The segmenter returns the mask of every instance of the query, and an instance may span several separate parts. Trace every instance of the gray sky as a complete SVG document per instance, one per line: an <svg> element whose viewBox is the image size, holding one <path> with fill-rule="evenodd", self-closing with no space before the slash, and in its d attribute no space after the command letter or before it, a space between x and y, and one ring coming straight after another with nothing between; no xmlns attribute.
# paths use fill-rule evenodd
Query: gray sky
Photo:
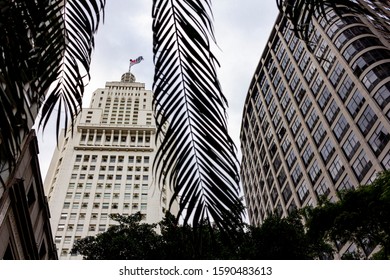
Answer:
<svg viewBox="0 0 390 280"><path fill-rule="evenodd" d="M249 85L265 45L277 16L276 0L213 0L213 6L215 34L219 48L214 52L222 67L218 69L218 75L223 91L229 102L228 114L229 132L240 153L239 138L243 106ZM117 0L107 1L105 21L100 27L95 42L95 50L92 57L91 72L91 80L85 91L84 103L83 107L88 107L92 93L95 89L104 87L106 81L115 81L120 80L121 75L128 70L130 58L134 59L141 55L145 59L139 64L132 67L132 72L136 77L137 81L145 83L146 89L152 89L152 84L154 71L152 47L151 14L152 1L138 0ZM54 115L52 120L45 131L39 130L40 165L43 178L44 179L51 160L52 155L56 146Z"/></svg>

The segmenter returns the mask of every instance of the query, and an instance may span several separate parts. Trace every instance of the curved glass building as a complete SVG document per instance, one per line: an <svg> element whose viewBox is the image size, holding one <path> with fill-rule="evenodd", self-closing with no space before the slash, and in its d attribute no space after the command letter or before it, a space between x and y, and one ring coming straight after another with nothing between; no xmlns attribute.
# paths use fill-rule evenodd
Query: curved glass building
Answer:
<svg viewBox="0 0 390 280"><path fill-rule="evenodd" d="M375 10L378 16L375 20L371 17L349 14L341 18L331 9L327 10L326 18L318 16L313 20L313 29L308 45L294 36L291 25L285 17L279 15L250 85L244 108L241 132L242 165L241 174L251 225L258 225L273 212L286 217L292 210L308 205L316 205L320 197L324 196L331 200L337 199L337 191L369 183L376 178L378 172L390 168L390 4L378 4L374 1L361 1L363 5Z"/></svg>

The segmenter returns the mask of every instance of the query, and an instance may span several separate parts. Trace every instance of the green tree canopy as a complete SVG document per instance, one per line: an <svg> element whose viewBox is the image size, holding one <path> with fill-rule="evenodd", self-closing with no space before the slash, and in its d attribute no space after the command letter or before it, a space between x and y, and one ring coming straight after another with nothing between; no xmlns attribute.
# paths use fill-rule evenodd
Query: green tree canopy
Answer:
<svg viewBox="0 0 390 280"><path fill-rule="evenodd" d="M340 246L347 242L353 242L359 249L356 256L358 258L368 258L374 248L378 245L381 247L380 258L389 259L390 239L390 171L383 171L373 183L361 186L354 190L350 190L340 193L340 199L334 203L327 201L315 208L305 208L302 212L307 221L308 235L315 240L323 240Z"/></svg>

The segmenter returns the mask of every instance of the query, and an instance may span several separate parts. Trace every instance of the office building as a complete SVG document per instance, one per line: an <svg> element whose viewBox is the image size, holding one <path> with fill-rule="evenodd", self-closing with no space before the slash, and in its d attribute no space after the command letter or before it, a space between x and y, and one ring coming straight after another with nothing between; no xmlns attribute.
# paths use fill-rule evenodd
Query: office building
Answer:
<svg viewBox="0 0 390 280"><path fill-rule="evenodd" d="M52 218L52 230L60 259L80 259L80 256L72 256L70 252L74 242L78 239L105 231L115 222L109 218L110 214L121 214L128 215L140 211L143 215L143 222L152 223L161 221L168 207L170 200L169 188L160 189L153 184L152 165L156 151L155 140L156 129L152 107L152 91L146 90L144 84L135 81L134 75L128 72L122 75L121 81L107 82L105 88L97 89L93 94L89 108L83 110L74 127L73 136L70 130L62 137L52 160L45 182L45 190L48 195Z"/></svg>
<svg viewBox="0 0 390 280"><path fill-rule="evenodd" d="M378 16L376 19L350 13L341 18L331 9L327 9L326 18L317 15L313 20L313 29L307 44L294 35L291 24L283 15L279 15L273 29L250 85L244 108L241 132L242 167L241 176L251 224L259 225L270 215L274 213L285 216L295 209L310 205L317 205L320 197L325 197L331 201L337 199L337 192L344 189L355 188L362 184L368 184L376 178L377 173L390 168L390 5L373 1L362 1L362 5L375 10Z"/></svg>
<svg viewBox="0 0 390 280"><path fill-rule="evenodd" d="M31 130L22 143L22 148L18 156L16 166L10 174L0 197L0 259L11 260L53 260L58 258L54 243L50 225L50 214L48 204L44 192L40 171L38 157L38 145L34 130Z"/></svg>

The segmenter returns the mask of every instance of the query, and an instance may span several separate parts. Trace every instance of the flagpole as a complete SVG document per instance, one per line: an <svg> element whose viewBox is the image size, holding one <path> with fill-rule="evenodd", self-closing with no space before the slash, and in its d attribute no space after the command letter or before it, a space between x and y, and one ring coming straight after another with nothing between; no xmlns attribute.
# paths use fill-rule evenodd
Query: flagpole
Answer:
<svg viewBox="0 0 390 280"><path fill-rule="evenodd" d="M139 63L143 60L143 57L141 56L137 57L139 58L134 59L130 59L129 68L129 73L131 73L131 66Z"/></svg>

